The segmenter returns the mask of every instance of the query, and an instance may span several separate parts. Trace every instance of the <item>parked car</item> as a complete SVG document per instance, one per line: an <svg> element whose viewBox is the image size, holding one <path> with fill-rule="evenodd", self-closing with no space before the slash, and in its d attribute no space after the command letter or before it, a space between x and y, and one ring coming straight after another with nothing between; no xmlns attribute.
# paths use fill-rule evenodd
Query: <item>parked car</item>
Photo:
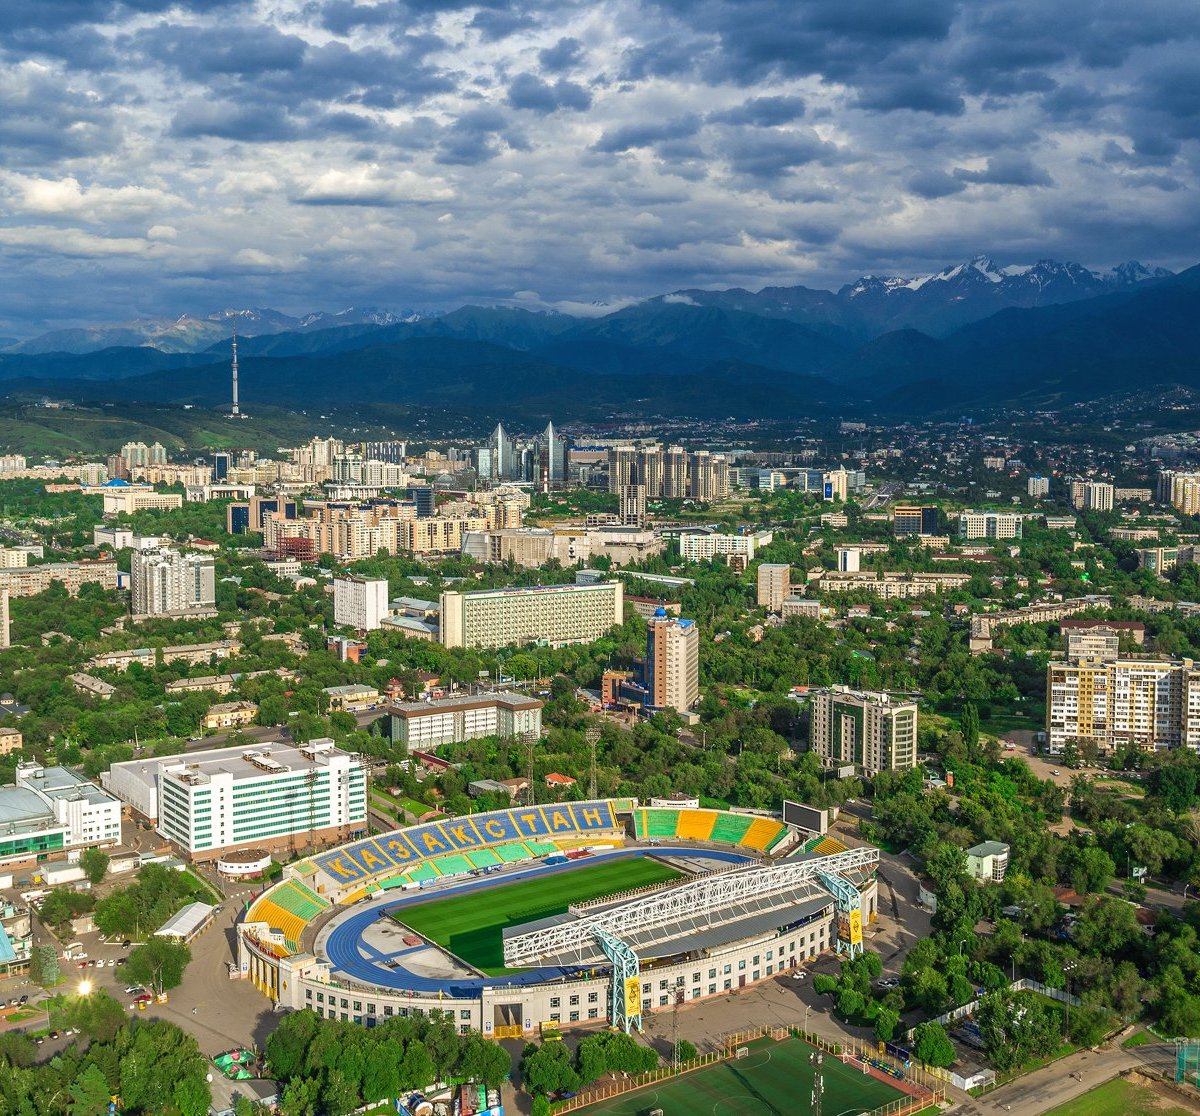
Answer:
<svg viewBox="0 0 1200 1116"><path fill-rule="evenodd" d="M886 989L889 989L898 987L900 983L899 979L895 978L886 978L878 981L878 987Z"/></svg>

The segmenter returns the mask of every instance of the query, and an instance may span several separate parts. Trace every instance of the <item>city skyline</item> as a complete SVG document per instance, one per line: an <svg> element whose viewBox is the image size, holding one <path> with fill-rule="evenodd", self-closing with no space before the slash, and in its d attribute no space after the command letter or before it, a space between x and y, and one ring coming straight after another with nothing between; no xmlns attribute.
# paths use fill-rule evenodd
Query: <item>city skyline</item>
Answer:
<svg viewBox="0 0 1200 1116"><path fill-rule="evenodd" d="M238 3L173 5L150 1L10 6L0 18L5 40L1 249L14 279L0 303L0 334L58 325L259 304L296 312L358 304L438 309L476 300L587 313L684 286L837 285L860 274L923 274L984 250L1006 265L1054 255L1101 269L1129 258L1177 269L1193 262L1179 251L1196 237L1194 72L1190 58L1200 19L1194 7L1165 3L1135 14L1114 6L907 4L884 11L857 4L611 2L590 6Z"/></svg>

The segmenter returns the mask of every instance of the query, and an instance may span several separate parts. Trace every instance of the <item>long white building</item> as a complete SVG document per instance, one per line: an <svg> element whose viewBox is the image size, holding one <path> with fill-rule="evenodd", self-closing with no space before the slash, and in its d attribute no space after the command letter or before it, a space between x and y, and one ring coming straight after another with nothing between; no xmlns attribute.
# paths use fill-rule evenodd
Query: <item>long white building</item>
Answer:
<svg viewBox="0 0 1200 1116"><path fill-rule="evenodd" d="M366 828L366 770L358 758L336 747L332 740L321 739L296 747L269 742L251 747L216 749L157 759L150 758L115 764L101 779L104 787L156 824L156 831L194 860L210 860L235 847L279 851L343 840Z"/></svg>
<svg viewBox="0 0 1200 1116"><path fill-rule="evenodd" d="M490 693L477 695L465 695L430 701L397 703L389 707L393 742L419 749L490 736L513 738L529 733L540 737L543 702L537 699L511 693Z"/></svg>
<svg viewBox="0 0 1200 1116"><path fill-rule="evenodd" d="M623 620L623 588L619 582L599 582L591 584L571 584L461 592L443 592L440 598L441 640L444 646L474 648L536 643L556 647L594 641Z"/></svg>
<svg viewBox="0 0 1200 1116"><path fill-rule="evenodd" d="M745 558L747 562L753 561L758 548L769 545L773 540L773 531L760 531L746 534L731 534L692 532L681 534L679 538L680 557L685 561L697 562L708 561L717 556L737 555Z"/></svg>

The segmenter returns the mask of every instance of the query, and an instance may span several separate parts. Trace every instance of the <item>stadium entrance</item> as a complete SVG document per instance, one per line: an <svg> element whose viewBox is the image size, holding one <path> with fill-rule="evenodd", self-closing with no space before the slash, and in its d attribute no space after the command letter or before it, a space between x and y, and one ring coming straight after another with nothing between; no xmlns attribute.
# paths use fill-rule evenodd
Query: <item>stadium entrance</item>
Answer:
<svg viewBox="0 0 1200 1116"><path fill-rule="evenodd" d="M524 1037L522 1003L511 1004L498 1004L494 1005L493 1036L497 1039L518 1039Z"/></svg>

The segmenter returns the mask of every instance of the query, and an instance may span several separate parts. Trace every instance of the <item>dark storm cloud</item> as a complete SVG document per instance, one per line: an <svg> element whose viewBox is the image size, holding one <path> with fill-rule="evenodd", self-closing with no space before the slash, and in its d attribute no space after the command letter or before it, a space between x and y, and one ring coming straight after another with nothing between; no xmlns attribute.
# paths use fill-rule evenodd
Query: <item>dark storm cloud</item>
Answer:
<svg viewBox="0 0 1200 1116"><path fill-rule="evenodd" d="M257 143L285 141L295 138L300 132L294 120L273 106L245 105L227 102L193 101L182 106L172 119L171 134L182 138L213 137Z"/></svg>
<svg viewBox="0 0 1200 1116"><path fill-rule="evenodd" d="M952 195L963 191L966 187L964 182L959 178L940 170L922 170L912 175L907 182L908 191L925 199L935 199Z"/></svg>
<svg viewBox="0 0 1200 1116"><path fill-rule="evenodd" d="M594 146L594 150L601 153L618 153L651 146L663 140L674 140L695 135L701 124L700 118L693 114L672 120L660 122L624 125L604 134Z"/></svg>
<svg viewBox="0 0 1200 1116"><path fill-rule="evenodd" d="M579 84L561 79L552 85L529 73L522 73L515 77L509 88L507 99L511 107L547 113L563 108L583 111L591 105L592 98L590 92Z"/></svg>
<svg viewBox="0 0 1200 1116"><path fill-rule="evenodd" d="M578 39L571 37L562 37L553 46L541 49L538 53L538 60L542 69L551 73L560 73L571 69L580 62L583 52L583 45Z"/></svg>
<svg viewBox="0 0 1200 1116"><path fill-rule="evenodd" d="M805 101L799 96L765 96L752 98L735 107L710 114L708 118L711 122L745 125L768 126L787 124L803 116L805 112Z"/></svg>
<svg viewBox="0 0 1200 1116"><path fill-rule="evenodd" d="M1049 186L1053 184L1047 172L1033 164L1029 157L1022 154L1008 153L989 157L985 168L979 172L956 167L954 175L964 182L1016 186Z"/></svg>

